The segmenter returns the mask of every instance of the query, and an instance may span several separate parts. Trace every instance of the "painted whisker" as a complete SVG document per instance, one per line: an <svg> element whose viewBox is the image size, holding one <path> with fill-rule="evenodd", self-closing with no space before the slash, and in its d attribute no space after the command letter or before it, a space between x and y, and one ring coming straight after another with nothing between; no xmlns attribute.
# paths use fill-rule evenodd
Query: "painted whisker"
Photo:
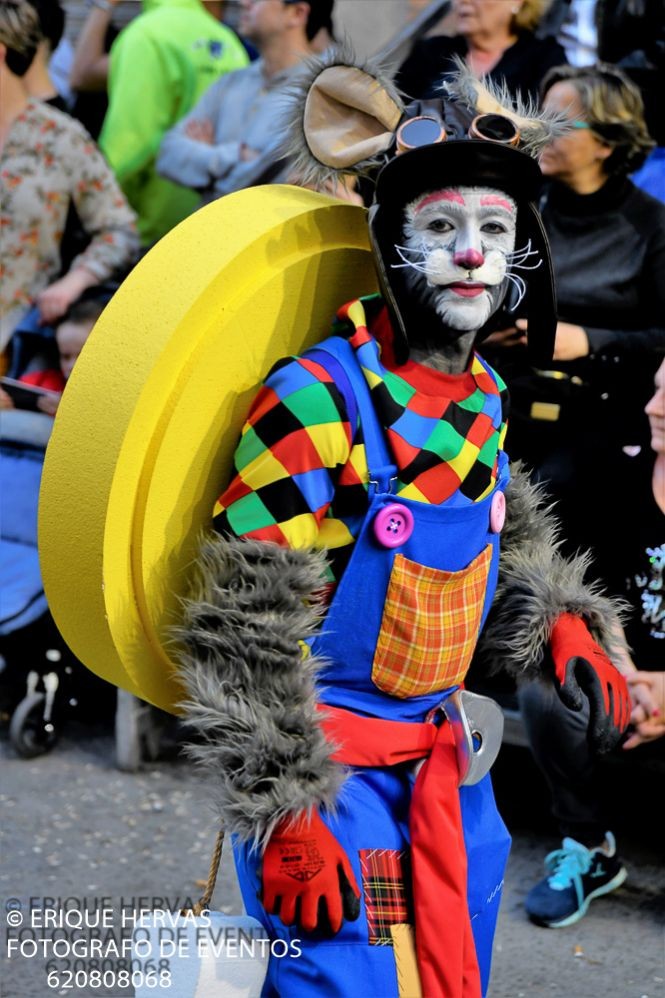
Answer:
<svg viewBox="0 0 665 998"><path fill-rule="evenodd" d="M538 251L531 248L532 246L532 242L531 239L525 245L506 254L506 258L525 257L532 255L537 255Z"/></svg>
<svg viewBox="0 0 665 998"><path fill-rule="evenodd" d="M507 311L513 312L515 311L525 296L526 290L526 285L523 279L518 275L506 273L506 277L515 287L518 293L518 299Z"/></svg>
<svg viewBox="0 0 665 998"><path fill-rule="evenodd" d="M421 252L410 247L394 245L400 258L403 262L399 264L391 264L391 269L396 269L411 268L422 274L426 274L427 270L424 262L420 262L409 260L405 254L407 252L418 253L422 257L423 256Z"/></svg>
<svg viewBox="0 0 665 998"><path fill-rule="evenodd" d="M542 264L542 258L538 262L531 265L516 261L510 261L507 269L535 270L539 268Z"/></svg>

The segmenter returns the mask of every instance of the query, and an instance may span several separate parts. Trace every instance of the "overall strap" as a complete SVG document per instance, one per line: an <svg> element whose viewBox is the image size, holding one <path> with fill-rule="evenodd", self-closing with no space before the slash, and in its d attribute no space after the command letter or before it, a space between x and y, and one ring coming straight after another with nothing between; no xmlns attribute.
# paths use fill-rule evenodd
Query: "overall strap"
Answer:
<svg viewBox="0 0 665 998"><path fill-rule="evenodd" d="M504 491L511 478L509 464L509 458L505 451L501 449L498 454L497 486ZM475 355L485 372L491 379L499 391L498 374L486 360L476 353Z"/></svg>
<svg viewBox="0 0 665 998"><path fill-rule="evenodd" d="M391 481L396 475L397 469L386 444L383 428L380 424L372 402L370 390L353 349L346 339L333 336L307 351L306 356L322 366L330 374L344 399L351 424L354 429L358 416L362 429L370 481L369 486L370 497L377 491L387 493L391 491Z"/></svg>

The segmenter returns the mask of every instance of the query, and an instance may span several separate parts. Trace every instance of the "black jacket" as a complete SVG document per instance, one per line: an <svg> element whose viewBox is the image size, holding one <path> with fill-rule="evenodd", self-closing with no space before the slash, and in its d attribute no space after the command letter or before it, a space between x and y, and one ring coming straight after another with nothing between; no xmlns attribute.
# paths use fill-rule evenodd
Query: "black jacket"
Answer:
<svg viewBox="0 0 665 998"><path fill-rule="evenodd" d="M499 62L487 75L494 82L505 83L511 93L537 99L540 83L550 68L567 62L564 50L554 38L550 37L541 39L529 32L522 32L514 44L505 50ZM410 55L399 69L395 81L398 88L410 98L419 99L441 96L441 85L455 70L454 55L464 58L468 50L466 40L462 37L433 36L416 43Z"/></svg>
<svg viewBox="0 0 665 998"><path fill-rule="evenodd" d="M558 319L584 327L590 344L590 355L570 362L550 362L548 369L569 377L555 377L532 370L523 348L482 348L482 352L507 382L511 398L508 450L512 458L522 458L532 467L544 469L551 453L559 453L566 467L541 472L546 480L576 478L578 486L574 502L580 504L584 476L595 477L609 450L628 444L649 444L648 425L642 409L653 393L653 377L665 350L665 206L623 178L610 178L598 192L579 196L562 183L552 182L541 199L540 209L550 243L556 286ZM555 423L534 415L533 404L542 402L561 407ZM570 533L571 518L567 511L564 516ZM596 487L589 482L587 491L593 495Z"/></svg>
<svg viewBox="0 0 665 998"><path fill-rule="evenodd" d="M542 198L540 208L550 244L555 272L559 319L583 326L586 330L593 356L623 358L665 348L665 205L634 186L629 179L611 177L601 189L590 195L579 195L561 183L551 182Z"/></svg>

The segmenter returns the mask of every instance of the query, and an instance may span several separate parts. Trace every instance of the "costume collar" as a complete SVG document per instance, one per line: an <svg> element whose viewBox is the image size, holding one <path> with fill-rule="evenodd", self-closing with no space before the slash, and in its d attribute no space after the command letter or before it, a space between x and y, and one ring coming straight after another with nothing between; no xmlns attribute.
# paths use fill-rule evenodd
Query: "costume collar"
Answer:
<svg viewBox="0 0 665 998"><path fill-rule="evenodd" d="M348 336L349 342L357 352L368 344L373 344L381 367L402 379L420 394L430 397L458 401L465 399L480 387L486 393L488 389L487 368L477 354L473 353L466 371L459 374L446 374L409 359L400 365L396 361L393 347L394 341L394 332L387 307L378 293L345 303L337 312L337 318L343 327L335 326L332 332ZM361 359L361 365L367 376L368 370ZM349 326L355 331L349 336Z"/></svg>

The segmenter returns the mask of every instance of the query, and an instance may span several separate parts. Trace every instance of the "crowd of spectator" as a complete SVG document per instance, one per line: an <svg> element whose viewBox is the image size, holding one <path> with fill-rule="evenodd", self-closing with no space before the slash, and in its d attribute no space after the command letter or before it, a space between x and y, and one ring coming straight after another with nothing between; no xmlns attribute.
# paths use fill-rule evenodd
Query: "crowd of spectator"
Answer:
<svg viewBox="0 0 665 998"><path fill-rule="evenodd" d="M557 501L570 547L592 547L597 574L612 591L631 602L630 634L635 660L623 664L635 693L634 731L627 748L663 734L664 684L657 653L665 644L665 604L663 600L665 481L663 462L665 319L665 126L655 96L662 91L665 60L665 17L662 0L453 0L446 33L419 39L395 75L398 87L411 99L433 98L459 62L526 102L541 102L569 117L572 129L546 149L540 163L547 182L540 207L551 245L558 288L558 326L554 360L547 372L530 369L524 350L525 320L492 335L486 349L513 392L510 456L524 458ZM2 253L0 299L0 375L10 367L17 337L26 327L53 328L61 360L60 368L15 373L61 392L75 359L110 292L146 250L202 204L251 185L298 181L283 150L285 97L309 56L335 46L333 0L240 0L238 34L223 22L224 3L199 0L144 0L141 13L119 32L113 17L122 0L90 0L87 17L68 51L68 77L62 77L64 12L59 0L0 0L0 145ZM593 794L595 761L584 754L584 718L543 702L544 690L529 688L519 694L534 754L548 781L570 852L615 857ZM540 924L562 924L562 858L529 899L530 913ZM361 203L361 194L341 187L329 192ZM14 404L0 391L0 408Z"/></svg>

